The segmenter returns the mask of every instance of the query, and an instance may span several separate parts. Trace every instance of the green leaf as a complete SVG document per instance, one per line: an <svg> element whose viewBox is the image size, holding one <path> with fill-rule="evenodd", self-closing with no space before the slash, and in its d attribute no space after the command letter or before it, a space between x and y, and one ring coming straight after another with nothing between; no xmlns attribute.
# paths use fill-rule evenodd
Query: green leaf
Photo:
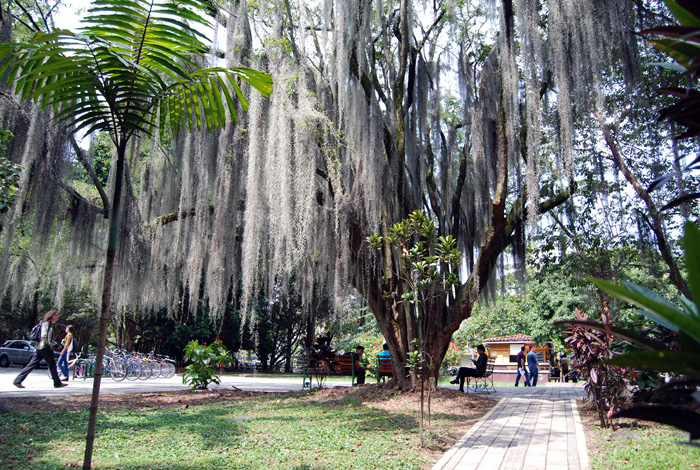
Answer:
<svg viewBox="0 0 700 470"><path fill-rule="evenodd" d="M222 81L219 77L220 89L224 95L227 103L232 120L235 122L237 121L237 112L231 95L227 87L226 83L222 83Z"/></svg>
<svg viewBox="0 0 700 470"><path fill-rule="evenodd" d="M273 88L273 84L271 76L263 72L253 69L245 67L234 67L230 69L240 78L255 88L258 92L267 97L272 93Z"/></svg>
<svg viewBox="0 0 700 470"><path fill-rule="evenodd" d="M680 74L685 73L688 69L678 63L672 62L651 62L647 65L654 67L653 66L659 67L676 72Z"/></svg>
<svg viewBox="0 0 700 470"><path fill-rule="evenodd" d="M231 74L227 74L229 81L231 85L234 89L241 105L242 109L247 112L248 108L248 104L244 97L243 93L240 87Z"/></svg>
<svg viewBox="0 0 700 470"><path fill-rule="evenodd" d="M684 26L691 26L700 27L700 18L695 17L695 16L680 6L676 1L672 0L664 0L664 1L673 15L680 24Z"/></svg>
<svg viewBox="0 0 700 470"><path fill-rule="evenodd" d="M605 364L638 368L642 369L673 373L686 374L700 379L700 355L696 354L680 352L668 350L656 351L637 351L617 356L612 359L604 361Z"/></svg>
<svg viewBox="0 0 700 470"><path fill-rule="evenodd" d="M694 223L686 222L684 230L683 246L685 250L685 262L688 273L688 282L692 297L696 302L696 307L695 311L697 314L697 304L700 300L700 230Z"/></svg>
<svg viewBox="0 0 700 470"><path fill-rule="evenodd" d="M661 323L659 319L665 320L676 327L675 331L682 330L690 336L696 341L700 342L700 320L686 315L685 312L667 302L661 302L656 298L645 295L638 292L634 292L627 288L594 278L588 278L598 287L605 292L614 297L632 304L642 309L644 315L655 321ZM636 286L637 290L642 290L641 286Z"/></svg>
<svg viewBox="0 0 700 470"><path fill-rule="evenodd" d="M225 127L226 117L225 108L222 101L220 92L214 77L209 77L210 91L214 98L216 102L216 107L218 115L219 126L222 128Z"/></svg>

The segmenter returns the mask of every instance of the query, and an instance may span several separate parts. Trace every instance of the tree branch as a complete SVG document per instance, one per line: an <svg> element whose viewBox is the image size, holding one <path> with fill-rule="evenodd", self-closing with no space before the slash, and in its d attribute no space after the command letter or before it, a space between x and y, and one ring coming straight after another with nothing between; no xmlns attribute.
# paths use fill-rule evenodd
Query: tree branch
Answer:
<svg viewBox="0 0 700 470"><path fill-rule="evenodd" d="M592 109L592 112L599 122L605 140L612 154L614 163L632 186L638 196L646 205L651 221L651 227L656 237L657 242L657 246L664 261L667 265L669 269L671 282L675 285L679 292L687 298L692 298L687 284L681 275L678 267L666 239L662 220L659 212L647 191L639 182L626 163L618 148L610 130L610 126L605 123L603 117L596 109Z"/></svg>
<svg viewBox="0 0 700 470"><path fill-rule="evenodd" d="M56 172L55 168L52 167L51 171L53 172L54 179L58 186L65 190L70 196L72 198L85 206L93 209L102 214L104 209L94 204L80 194L76 189L69 185L64 182Z"/></svg>
<svg viewBox="0 0 700 470"><path fill-rule="evenodd" d="M79 146L73 135L68 136L71 145L78 159L86 170L99 194L103 204L103 213L105 218L109 218L110 202L108 197L100 180L96 175L94 170L83 151Z"/></svg>
<svg viewBox="0 0 700 470"><path fill-rule="evenodd" d="M446 13L446 8L442 7L438 16L434 20L430 27L426 31L424 35L422 40L417 44L417 50L421 50L424 46L433 30L434 30L443 18Z"/></svg>
<svg viewBox="0 0 700 470"><path fill-rule="evenodd" d="M196 215L196 208L192 208L188 209L184 209L180 211L175 211L158 217L151 223L147 225L150 226L160 225L164 226L172 222L191 217ZM208 209L210 215L214 213L215 207L209 204Z"/></svg>

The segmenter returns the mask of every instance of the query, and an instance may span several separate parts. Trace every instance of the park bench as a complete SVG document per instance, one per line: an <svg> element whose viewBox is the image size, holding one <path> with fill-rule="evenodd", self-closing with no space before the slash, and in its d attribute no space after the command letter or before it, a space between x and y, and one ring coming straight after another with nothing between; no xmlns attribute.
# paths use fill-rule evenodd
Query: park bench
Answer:
<svg viewBox="0 0 700 470"><path fill-rule="evenodd" d="M387 355L377 355L377 384L381 381L382 378L387 377L393 377L393 368L392 363L391 356Z"/></svg>
<svg viewBox="0 0 700 470"><path fill-rule="evenodd" d="M556 366L552 366L550 369L549 380L551 382L560 382L562 373L561 367Z"/></svg>
<svg viewBox="0 0 700 470"><path fill-rule="evenodd" d="M311 388L312 376L348 376L352 377L352 385L355 385L356 379L354 372L352 356L351 354L346 354L344 355L335 355L333 367L326 363L325 362L312 366L308 357L304 358L303 383L302 390L306 388Z"/></svg>
<svg viewBox="0 0 700 470"><path fill-rule="evenodd" d="M466 377L466 381L465 388L468 394L470 389L474 392L481 392L492 393L488 390L491 389L495 392L495 388L493 384L493 371L495 363L495 358L489 358L487 364L486 370L483 376L475 377Z"/></svg>

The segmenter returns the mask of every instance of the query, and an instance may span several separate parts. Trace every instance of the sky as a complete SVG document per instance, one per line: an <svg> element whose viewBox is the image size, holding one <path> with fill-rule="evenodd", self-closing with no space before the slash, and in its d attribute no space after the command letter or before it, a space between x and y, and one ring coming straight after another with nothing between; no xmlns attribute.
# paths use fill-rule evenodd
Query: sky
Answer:
<svg viewBox="0 0 700 470"><path fill-rule="evenodd" d="M58 13L54 17L55 23L57 28L75 31L79 26L80 19L89 6L90 2L86 0L64 0L58 8Z"/></svg>

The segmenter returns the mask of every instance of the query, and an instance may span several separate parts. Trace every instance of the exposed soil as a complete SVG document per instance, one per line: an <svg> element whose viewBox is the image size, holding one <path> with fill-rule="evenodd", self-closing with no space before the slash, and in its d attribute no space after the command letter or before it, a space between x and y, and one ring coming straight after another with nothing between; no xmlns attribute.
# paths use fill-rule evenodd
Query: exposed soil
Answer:
<svg viewBox="0 0 700 470"><path fill-rule="evenodd" d="M129 409L134 410L160 410L172 408L185 408L204 404L234 401L262 396L293 396L311 401L332 403L350 399L356 400L364 406L389 411L419 410L420 392L399 393L385 385L368 384L360 387L338 387L315 390L311 392L276 393L270 392L253 392L238 390L193 391L132 394L101 394L99 408L103 410ZM458 440L462 437L475 422L495 405L498 400L473 394L465 394L449 388L439 388L430 395L431 437L427 447L419 451L427 462L425 468L430 468ZM86 409L90 406L91 396L82 395L77 396L10 398L0 400L0 412L11 411L19 413L26 413L44 410L48 412L65 411L74 412ZM428 402L426 393L426 413Z"/></svg>

